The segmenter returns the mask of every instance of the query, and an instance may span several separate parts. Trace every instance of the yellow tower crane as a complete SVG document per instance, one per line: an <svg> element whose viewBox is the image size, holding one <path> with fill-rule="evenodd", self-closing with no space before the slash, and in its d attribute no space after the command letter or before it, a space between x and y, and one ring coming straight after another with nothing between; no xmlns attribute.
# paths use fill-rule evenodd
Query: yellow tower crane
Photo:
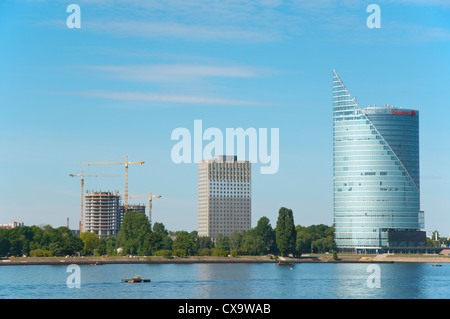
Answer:
<svg viewBox="0 0 450 319"><path fill-rule="evenodd" d="M74 177L81 177L81 214L79 226L80 236L83 230L83 222L84 204L84 178L87 177L93 177L118 176L120 175L113 175L99 174L95 175L87 174L89 175L84 174L83 170L82 169L81 174L69 174L69 176Z"/></svg>
<svg viewBox="0 0 450 319"><path fill-rule="evenodd" d="M149 198L149 221L151 225L151 220L152 202L152 198L159 198L162 196L160 195L152 195L152 192L150 192L150 195L144 196L146 195L142 196L137 195L129 196L129 198Z"/></svg>
<svg viewBox="0 0 450 319"><path fill-rule="evenodd" d="M142 164L145 162L143 161L133 162L129 162L128 159L128 155L126 155L126 161L124 162L105 162L85 163L80 163L77 165L117 165L124 164L125 166L125 193L124 197L125 203L125 213L127 212L128 200L128 165L131 164Z"/></svg>

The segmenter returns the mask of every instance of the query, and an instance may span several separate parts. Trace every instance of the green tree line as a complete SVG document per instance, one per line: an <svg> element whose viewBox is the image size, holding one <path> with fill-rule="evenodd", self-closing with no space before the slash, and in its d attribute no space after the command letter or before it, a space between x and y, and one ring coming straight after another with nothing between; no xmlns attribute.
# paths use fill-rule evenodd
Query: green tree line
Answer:
<svg viewBox="0 0 450 319"><path fill-rule="evenodd" d="M66 227L53 228L48 225L44 226L18 227L10 229L0 229L0 255L54 256L75 255L107 255L174 256L191 256L198 255L202 256L253 255L261 255L272 254L286 256L291 254L295 256L313 252L317 253L330 251L334 249L334 228L327 225L295 226L292 210L283 207L279 210L276 224L273 228L268 217L261 217L254 228L241 232L235 231L230 237L219 234L214 242L210 237L198 236L197 231L189 232L185 231L169 232L162 223L156 223L152 226L145 214L129 211L124 217L119 234L103 240L93 233L85 232L81 236L72 235L71 231Z"/></svg>
<svg viewBox="0 0 450 319"><path fill-rule="evenodd" d="M49 225L44 226L29 226L17 227L9 229L0 229L0 256L20 256L24 255L31 256L58 256L73 255L84 250L84 243L82 239L77 236L73 236L71 231L66 227L53 228Z"/></svg>

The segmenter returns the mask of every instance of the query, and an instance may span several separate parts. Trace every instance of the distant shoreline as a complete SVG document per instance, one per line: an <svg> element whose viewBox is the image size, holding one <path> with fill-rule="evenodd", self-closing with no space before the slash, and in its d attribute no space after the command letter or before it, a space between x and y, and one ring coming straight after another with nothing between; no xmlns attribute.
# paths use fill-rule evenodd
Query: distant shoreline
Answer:
<svg viewBox="0 0 450 319"><path fill-rule="evenodd" d="M376 255L372 256L366 255L362 256L358 255L350 255L340 256L338 260L333 260L331 255L319 255L317 256L306 256L298 258L290 258L288 257L276 260L266 256L254 256L222 257L200 256L167 258L158 256L144 257L135 256L129 257L63 257L21 257L5 259L0 260L0 266L5 265L67 265L71 264L86 265L128 264L185 264L208 263L271 263L275 264L279 262L285 264L308 263L383 263L406 262L443 263L450 263L450 257L437 255L414 255L408 256L402 255L398 256L392 255Z"/></svg>

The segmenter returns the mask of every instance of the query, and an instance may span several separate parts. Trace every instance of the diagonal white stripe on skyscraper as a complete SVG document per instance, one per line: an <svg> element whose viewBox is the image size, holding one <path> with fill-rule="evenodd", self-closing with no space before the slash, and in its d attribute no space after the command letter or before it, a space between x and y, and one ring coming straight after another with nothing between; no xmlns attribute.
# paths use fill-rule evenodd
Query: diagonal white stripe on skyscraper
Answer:
<svg viewBox="0 0 450 319"><path fill-rule="evenodd" d="M420 193L419 187L417 185L409 172L405 166L402 161L383 136L369 118L364 111L357 103L356 101L346 88L342 81L338 75L335 70L333 70L334 76L339 82L342 87L351 99L354 104L361 112L364 116L373 126L382 140L384 141L401 165L403 169L406 173L410 180L413 184L417 192Z"/></svg>

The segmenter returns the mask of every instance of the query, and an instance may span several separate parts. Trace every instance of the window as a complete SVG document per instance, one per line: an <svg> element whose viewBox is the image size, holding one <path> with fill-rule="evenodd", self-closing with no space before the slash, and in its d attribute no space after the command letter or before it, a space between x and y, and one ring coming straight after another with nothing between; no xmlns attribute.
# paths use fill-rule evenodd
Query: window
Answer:
<svg viewBox="0 0 450 319"><path fill-rule="evenodd" d="M364 175L367 176L372 176L376 174L375 172L365 172Z"/></svg>

